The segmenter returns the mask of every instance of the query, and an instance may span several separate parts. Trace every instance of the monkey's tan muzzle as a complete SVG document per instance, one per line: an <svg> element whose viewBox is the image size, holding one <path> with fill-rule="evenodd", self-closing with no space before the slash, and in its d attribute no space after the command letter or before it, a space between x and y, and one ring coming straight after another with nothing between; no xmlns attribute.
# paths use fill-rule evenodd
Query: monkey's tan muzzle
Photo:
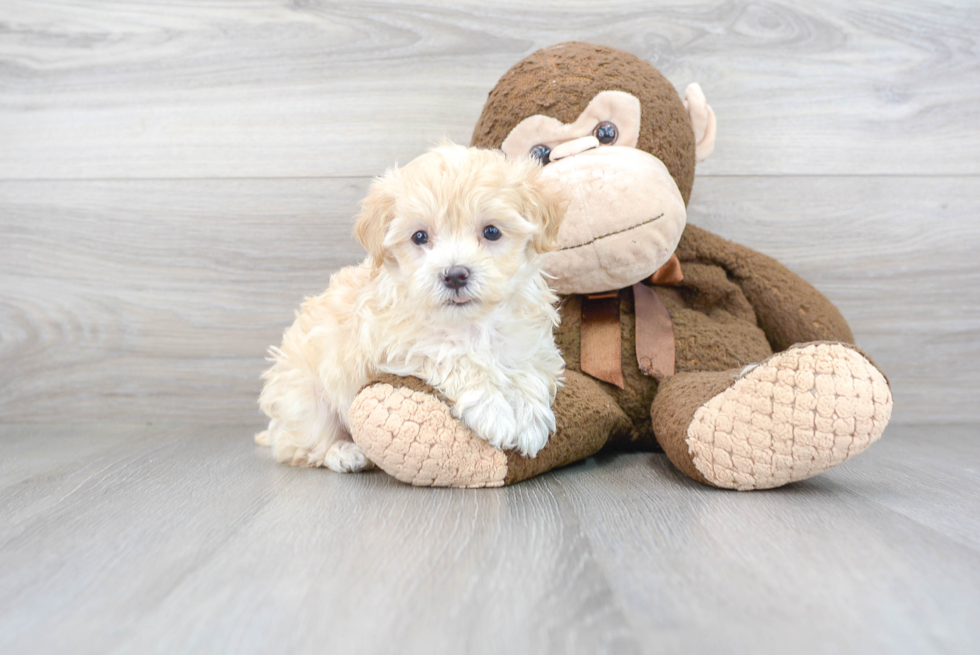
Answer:
<svg viewBox="0 0 980 655"><path fill-rule="evenodd" d="M567 212L558 236L558 249L544 255L545 270L557 278L553 286L557 293L594 293L627 287L639 282L661 267L675 250L686 223L686 208L682 197L666 166L657 158L641 150L629 147L603 146L558 159L543 168L543 175L558 181L568 201Z"/></svg>

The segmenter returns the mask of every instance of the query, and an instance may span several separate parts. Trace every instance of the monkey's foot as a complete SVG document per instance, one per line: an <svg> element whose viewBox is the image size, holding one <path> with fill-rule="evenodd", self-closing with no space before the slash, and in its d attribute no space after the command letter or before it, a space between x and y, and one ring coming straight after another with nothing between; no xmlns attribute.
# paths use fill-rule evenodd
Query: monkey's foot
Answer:
<svg viewBox="0 0 980 655"><path fill-rule="evenodd" d="M671 439L670 420L657 435L674 464L692 476L714 486L742 490L773 488L817 475L857 455L879 439L891 415L892 397L886 378L864 355L846 344L821 342L794 347L734 376L729 374L723 390L718 390L718 380L701 379L716 393L695 409L686 430L674 431L684 440ZM654 404L655 416L660 404L670 405L671 397L698 380L690 378L661 389ZM727 374L702 374L716 378Z"/></svg>
<svg viewBox="0 0 980 655"><path fill-rule="evenodd" d="M495 487L504 485L508 470L506 454L479 438L451 414L449 406L433 392L384 382L368 386L359 393L349 411L350 428L354 441L377 466L400 481L419 486L462 487Z"/></svg>
<svg viewBox="0 0 980 655"><path fill-rule="evenodd" d="M533 458L523 457L514 451L504 452L491 446L451 414L449 403L438 392L418 379L386 375L360 392L351 407L349 417L351 436L366 456L384 471L401 481L419 486L464 487L497 487L515 483L586 458L596 453L611 436L629 435L631 425L628 418L600 388L596 382L575 371L566 371L565 384L558 391L554 405L559 428L550 437L546 446Z"/></svg>

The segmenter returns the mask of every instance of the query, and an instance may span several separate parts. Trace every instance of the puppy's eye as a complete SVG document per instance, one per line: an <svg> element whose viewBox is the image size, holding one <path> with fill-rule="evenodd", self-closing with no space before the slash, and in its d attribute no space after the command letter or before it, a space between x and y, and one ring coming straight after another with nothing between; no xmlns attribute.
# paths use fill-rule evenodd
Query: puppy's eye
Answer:
<svg viewBox="0 0 980 655"><path fill-rule="evenodd" d="M614 124L608 121L604 121L594 128L593 134L601 144L609 145L615 142L618 137L618 129Z"/></svg>
<svg viewBox="0 0 980 655"><path fill-rule="evenodd" d="M413 234L412 239L413 243L417 245L423 245L427 243L429 239L427 232L420 230Z"/></svg>
<svg viewBox="0 0 980 655"><path fill-rule="evenodd" d="M550 156L551 150L547 145L539 144L532 147L530 151L531 158L532 157L539 160L542 165L547 165L550 161Z"/></svg>
<svg viewBox="0 0 980 655"><path fill-rule="evenodd" d="M496 227L492 225L484 227L483 233L483 237L491 241L495 241L501 238L502 234L500 230Z"/></svg>

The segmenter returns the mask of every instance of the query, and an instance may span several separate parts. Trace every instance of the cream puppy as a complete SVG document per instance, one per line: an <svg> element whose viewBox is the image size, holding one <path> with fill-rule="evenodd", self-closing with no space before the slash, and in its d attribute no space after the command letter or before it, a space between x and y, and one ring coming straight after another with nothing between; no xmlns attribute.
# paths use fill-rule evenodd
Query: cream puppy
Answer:
<svg viewBox="0 0 980 655"><path fill-rule="evenodd" d="M434 386L454 404L454 413L489 444L533 456L545 445L556 424L551 407L564 365L552 335L558 320L555 297L542 275L540 254L552 248L564 208L558 195L540 176L540 166L532 160L510 161L499 151L472 149L444 142L400 169L393 169L374 182L355 224L355 236L369 253L363 263L337 271L324 294L306 300L279 347L271 349L272 366L265 374L259 404L270 419L268 430L255 436L258 443L271 445L276 460L299 466L323 466L338 472L360 471L370 464L348 434L348 410L357 392L379 372L416 376Z"/></svg>

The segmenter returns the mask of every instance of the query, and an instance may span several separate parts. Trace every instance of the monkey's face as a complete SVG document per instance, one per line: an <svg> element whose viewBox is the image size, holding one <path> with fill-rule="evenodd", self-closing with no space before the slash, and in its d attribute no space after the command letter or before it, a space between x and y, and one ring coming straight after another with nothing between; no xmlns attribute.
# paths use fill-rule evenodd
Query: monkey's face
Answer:
<svg viewBox="0 0 980 655"><path fill-rule="evenodd" d="M664 163L654 156L636 147L640 131L641 105L636 96L620 91L603 91L596 95L577 119L567 124L549 116L535 115L522 120L503 141L502 149L510 158L535 157L544 165L543 176L557 180L568 202L568 208L558 234L558 249L544 255L545 269L557 278L553 285L558 293L594 293L630 286L651 275L671 257L686 225L686 208L681 192Z"/></svg>

